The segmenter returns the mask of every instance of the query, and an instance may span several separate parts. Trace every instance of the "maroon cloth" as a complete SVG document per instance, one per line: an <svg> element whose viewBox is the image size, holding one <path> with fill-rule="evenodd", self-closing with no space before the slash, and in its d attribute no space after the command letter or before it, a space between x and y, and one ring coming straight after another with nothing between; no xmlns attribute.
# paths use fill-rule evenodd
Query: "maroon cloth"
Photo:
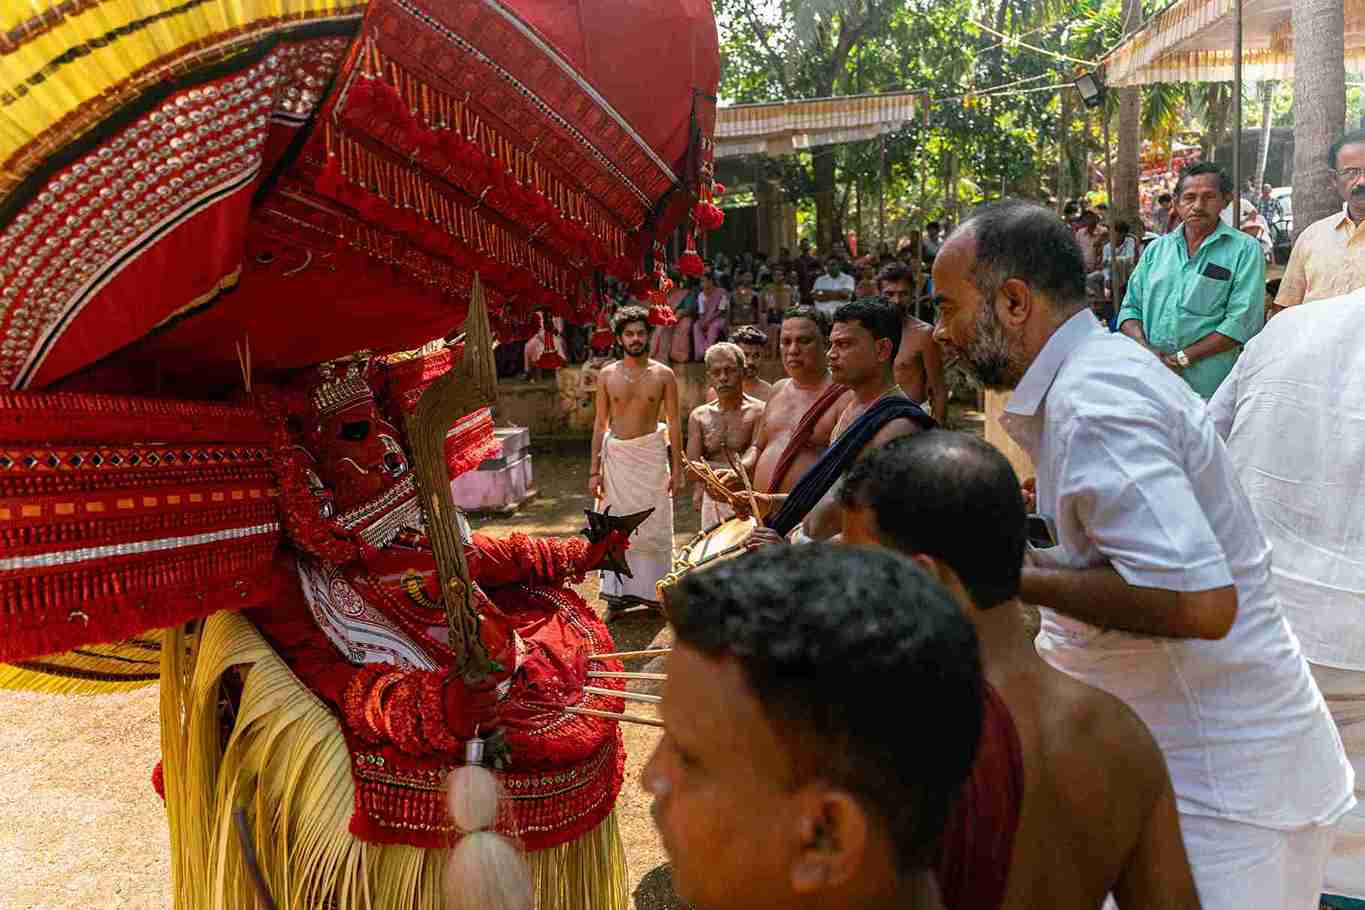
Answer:
<svg viewBox="0 0 1365 910"><path fill-rule="evenodd" d="M993 687L986 684L983 723L977 756L943 834L937 874L945 910L992 910L1001 906L1005 898L1013 847L1024 798L1024 773L1021 745L1009 710Z"/></svg>
<svg viewBox="0 0 1365 910"><path fill-rule="evenodd" d="M780 458L766 492L770 494L777 493L786 475L799 454L808 444L817 423L826 412L847 390L846 386L834 382L812 405L800 420L786 448Z"/></svg>

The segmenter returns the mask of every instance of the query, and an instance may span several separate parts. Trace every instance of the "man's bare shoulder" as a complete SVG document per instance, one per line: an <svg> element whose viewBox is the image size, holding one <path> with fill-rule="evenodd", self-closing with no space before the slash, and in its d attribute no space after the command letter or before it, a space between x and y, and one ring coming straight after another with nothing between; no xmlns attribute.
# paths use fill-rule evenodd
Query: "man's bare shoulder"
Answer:
<svg viewBox="0 0 1365 910"><path fill-rule="evenodd" d="M676 375L673 369L666 364L657 360L649 359L648 371L651 376L662 377L669 379L675 379Z"/></svg>
<svg viewBox="0 0 1365 910"><path fill-rule="evenodd" d="M705 421L711 415L715 413L718 407L717 403L713 401L701 404L693 408L689 415L689 420Z"/></svg>
<svg viewBox="0 0 1365 910"><path fill-rule="evenodd" d="M1112 695L1079 682L1048 668L1045 685L1039 688L1038 714L1043 751L1048 755L1054 778L1060 781L1086 782L1075 788L1063 787L1061 791L1075 794L1077 809L1084 809L1089 799L1101 792L1129 794L1141 808L1153 803L1163 790L1167 776L1163 755L1147 727L1128 705Z"/></svg>

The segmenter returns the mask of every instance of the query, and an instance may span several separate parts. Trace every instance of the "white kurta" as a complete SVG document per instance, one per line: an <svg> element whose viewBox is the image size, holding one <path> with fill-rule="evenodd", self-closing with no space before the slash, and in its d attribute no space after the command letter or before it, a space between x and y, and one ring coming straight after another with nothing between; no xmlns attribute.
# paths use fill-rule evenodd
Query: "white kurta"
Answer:
<svg viewBox="0 0 1365 910"><path fill-rule="evenodd" d="M1109 334L1084 309L1054 332L1013 393L1001 423L1037 465L1038 511L1055 522L1058 546L1032 552L1038 563L1065 569L1112 566L1130 585L1196 592L1234 584L1238 595L1238 615L1227 637L1216 641L1167 639L1102 629L1045 608L1037 651L1054 667L1123 699L1149 727L1166 758L1182 819L1212 819L1285 834L1334 823L1354 805L1352 773L1330 715L1276 597L1270 574L1270 550L1203 403L1176 374L1127 336ZM1187 851L1206 909L1247 908L1222 887L1234 858L1211 842L1186 835ZM1266 881L1267 896L1285 883ZM1269 899L1256 905L1284 907Z"/></svg>
<svg viewBox="0 0 1365 910"><path fill-rule="evenodd" d="M1209 411L1273 551L1272 574L1281 603L1326 699L1356 773L1358 807L1341 820L1324 888L1329 893L1365 899L1365 804L1365 700L1365 290L1285 310L1251 341L1210 402Z"/></svg>
<svg viewBox="0 0 1365 910"><path fill-rule="evenodd" d="M671 569L674 526L672 498L668 490L670 467L666 424L659 424L654 433L627 440L618 439L609 432L603 438L602 454L604 498L596 504L599 511L609 506L613 515L629 515L652 507L656 510L632 535L625 559L634 577L629 578L605 571L601 573L601 592L603 599L616 606L659 603L655 583Z"/></svg>

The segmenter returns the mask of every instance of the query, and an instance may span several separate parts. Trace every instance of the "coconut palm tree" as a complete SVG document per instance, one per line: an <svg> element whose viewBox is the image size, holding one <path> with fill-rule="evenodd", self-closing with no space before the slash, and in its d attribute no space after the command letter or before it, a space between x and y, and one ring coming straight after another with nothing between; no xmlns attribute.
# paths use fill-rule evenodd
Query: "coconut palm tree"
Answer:
<svg viewBox="0 0 1365 910"><path fill-rule="evenodd" d="M1292 13L1292 27L1295 78L1293 108L1294 118L1293 223L1299 231L1313 222L1330 214L1340 206L1340 200L1330 179L1326 158L1329 147L1342 132L1345 117L1344 0L1295 0Z"/></svg>

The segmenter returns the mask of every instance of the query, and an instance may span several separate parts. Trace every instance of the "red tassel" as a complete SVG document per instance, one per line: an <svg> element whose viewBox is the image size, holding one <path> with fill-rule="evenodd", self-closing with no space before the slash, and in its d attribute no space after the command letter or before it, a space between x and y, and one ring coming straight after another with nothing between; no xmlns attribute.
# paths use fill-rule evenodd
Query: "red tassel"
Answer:
<svg viewBox="0 0 1365 910"><path fill-rule="evenodd" d="M164 774L162 761L158 761L154 767L151 776L151 782L154 790L164 803L165 799Z"/></svg>
<svg viewBox="0 0 1365 910"><path fill-rule="evenodd" d="M611 348L615 341L615 337L610 330L603 328L596 329L590 339L590 346L595 350L605 350Z"/></svg>
<svg viewBox="0 0 1365 910"><path fill-rule="evenodd" d="M726 191L726 188L724 184L717 182L713 182L712 187L712 191L713 197L720 197L724 195Z"/></svg>
<svg viewBox="0 0 1365 910"><path fill-rule="evenodd" d="M690 246L679 258L677 264L679 271L685 276L698 278L704 275L706 269L703 260Z"/></svg>
<svg viewBox="0 0 1365 910"><path fill-rule="evenodd" d="M700 202L694 208L694 219L699 229L708 232L718 229L724 223L724 211L710 202Z"/></svg>
<svg viewBox="0 0 1365 910"><path fill-rule="evenodd" d="M648 316L648 321L651 325L663 327L673 325L677 323L677 318L672 309L666 306L656 306L650 308Z"/></svg>
<svg viewBox="0 0 1365 910"><path fill-rule="evenodd" d="M558 353L552 350L546 350L538 359L535 364L537 368L549 370L556 370L564 366L564 360Z"/></svg>

